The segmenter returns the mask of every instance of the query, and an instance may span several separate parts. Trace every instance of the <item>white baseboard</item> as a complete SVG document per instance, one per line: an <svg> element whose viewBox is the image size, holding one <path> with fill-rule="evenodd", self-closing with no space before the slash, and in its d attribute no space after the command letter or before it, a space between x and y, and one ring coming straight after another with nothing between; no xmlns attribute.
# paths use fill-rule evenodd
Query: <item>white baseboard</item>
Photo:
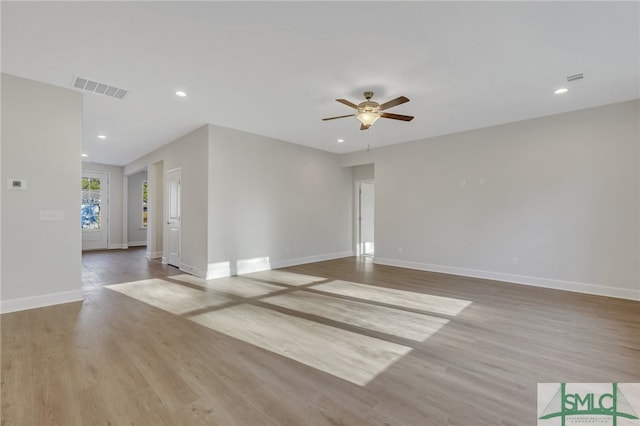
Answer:
<svg viewBox="0 0 640 426"><path fill-rule="evenodd" d="M179 269L192 275L194 275L200 278L206 278L207 273L204 271L190 265L184 263L180 263Z"/></svg>
<svg viewBox="0 0 640 426"><path fill-rule="evenodd" d="M323 261L336 259L341 258L355 256L354 252L350 251L344 251L346 252L341 252L325 254L296 258L273 261L271 264L272 269L282 268L292 266Z"/></svg>
<svg viewBox="0 0 640 426"><path fill-rule="evenodd" d="M163 264L167 264L167 257L163 256L162 255L161 263Z"/></svg>
<svg viewBox="0 0 640 426"><path fill-rule="evenodd" d="M108 247L109 250L116 249L126 249L128 248L128 244L109 244Z"/></svg>
<svg viewBox="0 0 640 426"><path fill-rule="evenodd" d="M375 257L373 263L378 264L434 272L456 275L500 281L546 288L603 296L640 301L640 289L637 290L599 285L544 278L512 274L471 269L406 261L394 259L381 258Z"/></svg>
<svg viewBox="0 0 640 426"><path fill-rule="evenodd" d="M217 262L208 264L206 276L206 280L212 279L228 277L232 275L231 270L230 262Z"/></svg>
<svg viewBox="0 0 640 426"><path fill-rule="evenodd" d="M128 246L130 247L145 246L147 245L147 242L145 241L138 241L134 242L128 242Z"/></svg>
<svg viewBox="0 0 640 426"><path fill-rule="evenodd" d="M146 253L146 257L149 259L154 259L161 258L162 256L162 252L160 251L153 252L147 251Z"/></svg>
<svg viewBox="0 0 640 426"><path fill-rule="evenodd" d="M268 258L257 258L250 261L239 261L234 265L227 261L223 262L209 263L205 279L213 279L227 277L240 273L241 274L298 265L335 259L354 256L353 251L346 251L344 252L333 253L304 257L279 260L270 262Z"/></svg>
<svg viewBox="0 0 640 426"><path fill-rule="evenodd" d="M0 312L4 314L5 313L13 312L60 304L80 301L84 300L84 295L82 290L73 290L71 291L61 292L29 297L5 300L2 300Z"/></svg>

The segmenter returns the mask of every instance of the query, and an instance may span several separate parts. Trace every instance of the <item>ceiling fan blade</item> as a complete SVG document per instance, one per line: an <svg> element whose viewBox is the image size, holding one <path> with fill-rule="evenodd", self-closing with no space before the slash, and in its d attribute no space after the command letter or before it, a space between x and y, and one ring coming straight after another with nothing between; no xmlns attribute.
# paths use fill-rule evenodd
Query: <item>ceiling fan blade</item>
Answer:
<svg viewBox="0 0 640 426"><path fill-rule="evenodd" d="M360 130L365 130L370 129L368 128L372 126L368 125L361 124Z"/></svg>
<svg viewBox="0 0 640 426"><path fill-rule="evenodd" d="M348 114L350 115L334 116L336 117L323 118L322 121L326 121L331 120L355 116L357 114Z"/></svg>
<svg viewBox="0 0 640 426"><path fill-rule="evenodd" d="M399 97L384 103L379 106L379 110L382 111L387 109L404 103L409 102L409 99L403 96Z"/></svg>
<svg viewBox="0 0 640 426"><path fill-rule="evenodd" d="M387 113L381 113L380 116L384 118L406 121L410 121L415 117L411 116L403 115Z"/></svg>
<svg viewBox="0 0 640 426"><path fill-rule="evenodd" d="M336 99L336 101L348 106L354 109L357 109L358 107L359 106L347 100L343 99Z"/></svg>

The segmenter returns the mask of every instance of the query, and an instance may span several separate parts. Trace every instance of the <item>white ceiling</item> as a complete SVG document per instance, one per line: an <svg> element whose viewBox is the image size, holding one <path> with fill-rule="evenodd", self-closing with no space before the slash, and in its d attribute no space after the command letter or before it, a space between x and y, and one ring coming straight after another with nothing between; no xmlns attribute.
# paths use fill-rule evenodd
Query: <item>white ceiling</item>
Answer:
<svg viewBox="0 0 640 426"><path fill-rule="evenodd" d="M70 88L75 75L130 90L124 101L87 92L84 97L83 149L89 161L123 165L208 122L338 153L342 153L616 102L640 98L640 2L306 2L2 2L2 72ZM373 90L379 103L405 94L412 101L388 111L417 117L410 123L381 119L369 130L361 132L356 118L323 122L320 118L351 113L351 109L333 100L342 97L359 104L364 90ZM584 80L566 85L566 76L584 72ZM553 95L553 91L564 84L571 90L565 95ZM190 94L182 100L174 94L179 88ZM101 132L109 137L104 143L96 138Z"/></svg>

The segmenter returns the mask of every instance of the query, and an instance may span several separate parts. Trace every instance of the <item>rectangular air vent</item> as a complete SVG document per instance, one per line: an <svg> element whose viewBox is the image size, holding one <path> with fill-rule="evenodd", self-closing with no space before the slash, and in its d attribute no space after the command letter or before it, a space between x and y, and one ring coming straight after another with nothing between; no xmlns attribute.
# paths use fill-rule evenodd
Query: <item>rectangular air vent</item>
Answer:
<svg viewBox="0 0 640 426"><path fill-rule="evenodd" d="M73 83L73 87L83 90L95 93L102 94L119 99L123 99L128 92L127 90L122 89L102 83L97 82L90 80L78 77L76 77Z"/></svg>
<svg viewBox="0 0 640 426"><path fill-rule="evenodd" d="M571 82L582 79L584 78L583 73L578 73L580 74L576 74L568 76L567 77L567 82Z"/></svg>

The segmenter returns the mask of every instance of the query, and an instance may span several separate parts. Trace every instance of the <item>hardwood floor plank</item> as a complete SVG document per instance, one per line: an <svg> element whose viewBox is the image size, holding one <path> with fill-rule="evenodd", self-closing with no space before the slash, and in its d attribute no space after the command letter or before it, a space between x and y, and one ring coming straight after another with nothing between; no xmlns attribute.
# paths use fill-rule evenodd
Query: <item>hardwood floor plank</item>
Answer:
<svg viewBox="0 0 640 426"><path fill-rule="evenodd" d="M326 281L325 277L307 274L294 273L282 270L268 270L241 275L240 278L262 282L292 286L301 286Z"/></svg>
<svg viewBox="0 0 640 426"><path fill-rule="evenodd" d="M377 265L368 259L346 258L227 278L214 283L187 276L175 268L145 258L144 248L85 253L82 258L85 301L1 315L0 373L2 382L1 425L267 425L465 425L535 425L538 382L640 383L640 302L602 297ZM122 293L106 287L115 283Z"/></svg>
<svg viewBox="0 0 640 426"><path fill-rule="evenodd" d="M158 354L158 350L153 346L139 343L135 342L128 342L123 345L124 349L146 380L149 386L158 397L165 408L171 412L177 410L187 404L191 403L200 397L185 381L177 372L176 369L169 364Z"/></svg>
<svg viewBox="0 0 640 426"><path fill-rule="evenodd" d="M244 297L248 298L265 295L283 290L284 287L249 279L243 279L239 277L220 278L211 280L206 280L186 274L171 276L171 280L175 280L200 286L224 295L229 296Z"/></svg>
<svg viewBox="0 0 640 426"><path fill-rule="evenodd" d="M287 357L360 385L366 384L389 365L410 351L411 348L354 333L251 305L241 305L191 317L193 321L232 337Z"/></svg>
<svg viewBox="0 0 640 426"><path fill-rule="evenodd" d="M34 402L33 406L34 425L73 425L82 423L80 402L70 379L70 374L61 349L56 347L50 347L45 350L32 343L32 362L33 368L32 383L34 391Z"/></svg>
<svg viewBox="0 0 640 426"><path fill-rule="evenodd" d="M407 291L387 288L339 280L334 280L330 282L316 285L312 287L313 289L334 294L348 296L360 299L366 301L375 301L402 308L410 308L430 313L435 313L450 316L454 316L460 313L464 309L472 303L470 301Z"/></svg>
<svg viewBox="0 0 640 426"><path fill-rule="evenodd" d="M1 370L1 392L0 397L1 401L2 425L25 425L34 424L33 410L34 398L34 391L32 385L32 362L31 353L29 315L29 311L24 311L1 315L2 341L0 355L1 361L0 366Z"/></svg>
<svg viewBox="0 0 640 426"><path fill-rule="evenodd" d="M262 302L313 315L400 337L421 342L436 332L450 320L437 317L359 302L303 291L297 291L292 293L264 298Z"/></svg>
<svg viewBox="0 0 640 426"><path fill-rule="evenodd" d="M370 405L357 398L357 396L352 394L337 397L332 391L318 395L311 403L319 410L321 417L318 418L318 424L345 425L388 425L397 424L397 422L380 414L375 412L375 405Z"/></svg>
<svg viewBox="0 0 640 426"><path fill-rule="evenodd" d="M233 301L230 298L220 295L200 291L164 280L160 279L152 279L106 286L111 290L118 292L147 304L178 315L225 304Z"/></svg>
<svg viewBox="0 0 640 426"><path fill-rule="evenodd" d="M204 396L186 407L176 412L173 416L176 420L175 424L188 425L218 425L222 426L231 425L254 425L277 426L277 423L273 423L269 417L266 417L262 411L254 407L244 400L239 400L232 395L226 394L205 394Z"/></svg>

